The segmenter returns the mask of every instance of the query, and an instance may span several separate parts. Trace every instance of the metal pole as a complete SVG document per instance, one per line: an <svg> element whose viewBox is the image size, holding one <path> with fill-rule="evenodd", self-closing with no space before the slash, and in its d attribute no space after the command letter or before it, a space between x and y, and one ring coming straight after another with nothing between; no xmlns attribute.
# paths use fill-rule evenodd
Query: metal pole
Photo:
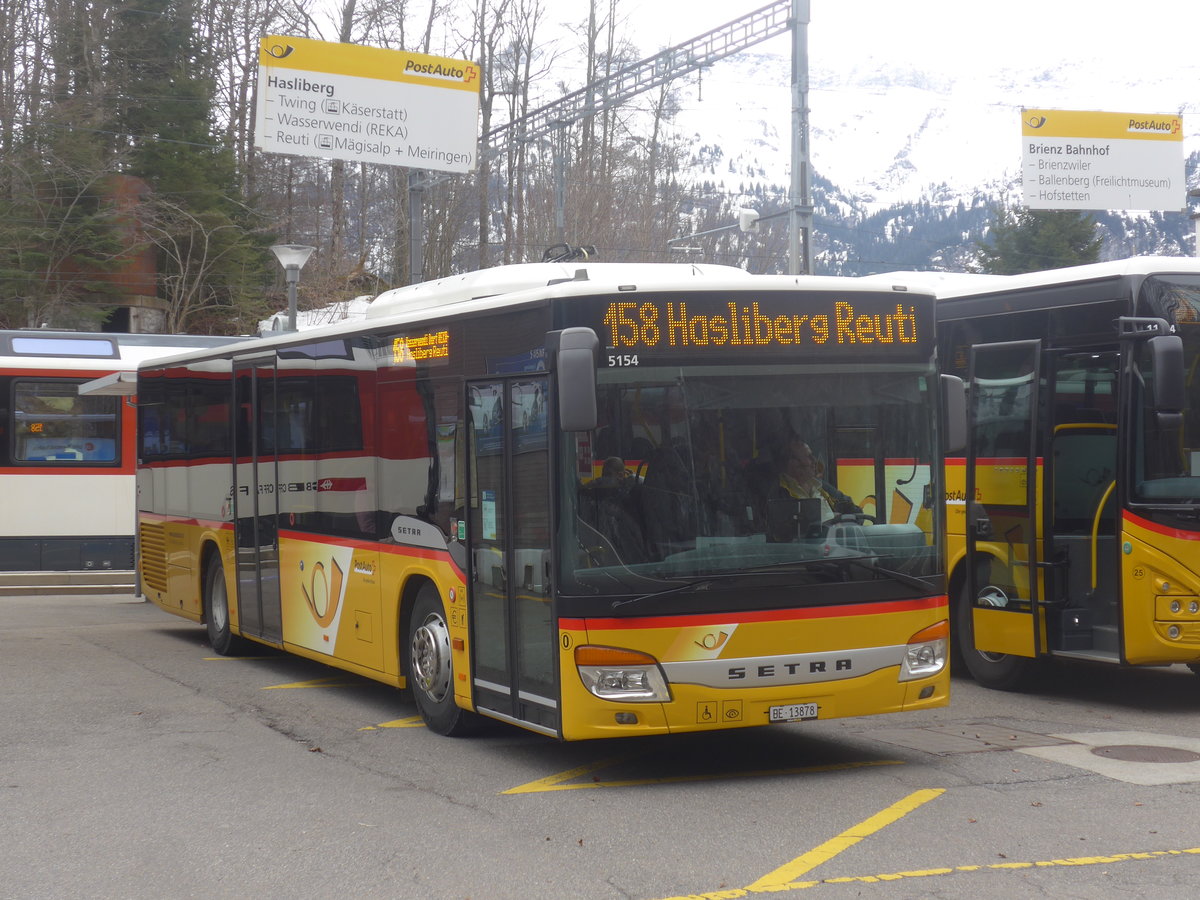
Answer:
<svg viewBox="0 0 1200 900"><path fill-rule="evenodd" d="M1190 215L1194 228L1194 255L1200 258L1200 212L1195 212ZM1188 200L1200 199L1200 188L1192 188L1187 193ZM1187 212L1187 205L1183 211Z"/></svg>
<svg viewBox="0 0 1200 900"><path fill-rule="evenodd" d="M554 193L555 203L555 227L558 243L566 243L565 211L566 203L566 162L567 148L566 144L567 134L565 123L554 133L552 149L553 157L553 167L555 179Z"/></svg>
<svg viewBox="0 0 1200 900"><path fill-rule="evenodd" d="M409 284L420 283L423 279L423 200L425 171L416 169L409 172Z"/></svg>
<svg viewBox="0 0 1200 900"><path fill-rule="evenodd" d="M812 215L808 109L808 63L807 28L810 21L810 0L792 0L792 37L793 49L792 94L793 106L792 113L793 131L791 173L791 187L792 199L789 240L789 275L812 274L813 266L811 239Z"/></svg>
<svg viewBox="0 0 1200 900"><path fill-rule="evenodd" d="M298 284L300 277L300 267L295 265L287 265L285 270L288 304L288 332L297 332L297 300Z"/></svg>

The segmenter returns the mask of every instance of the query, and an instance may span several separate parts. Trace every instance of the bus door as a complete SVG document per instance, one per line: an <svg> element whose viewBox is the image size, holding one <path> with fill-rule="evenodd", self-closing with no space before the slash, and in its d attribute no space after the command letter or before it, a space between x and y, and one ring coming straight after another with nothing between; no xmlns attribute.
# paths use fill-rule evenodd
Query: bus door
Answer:
<svg viewBox="0 0 1200 900"><path fill-rule="evenodd" d="M1052 418L1050 449L1046 456L1048 514L1044 556L1055 564L1046 581L1044 602L1056 612L1046 623L1050 649L1115 659L1120 657L1118 598L1119 547L1116 482L1117 462L1117 392L1119 357L1117 351L1061 352L1054 357L1051 402L1045 405Z"/></svg>
<svg viewBox="0 0 1200 900"><path fill-rule="evenodd" d="M470 445L471 508L468 518L468 544L470 551L470 612L474 701L478 708L555 736L559 733L559 718L554 625L550 581L550 482L549 449L544 402L547 384L545 376L522 375L520 380L479 381L467 383Z"/></svg>
<svg viewBox="0 0 1200 900"><path fill-rule="evenodd" d="M276 486L278 482L275 443L276 390L275 361L273 357L234 360L234 383L235 399L233 480L239 628L242 633L277 642L282 640Z"/></svg>
<svg viewBox="0 0 1200 900"><path fill-rule="evenodd" d="M968 567L967 574L975 648L981 652L1031 657L1038 655L1039 614L1038 465L1036 454L1036 430L1041 342L1037 340L972 346L969 365L969 431L966 464L966 535Z"/></svg>

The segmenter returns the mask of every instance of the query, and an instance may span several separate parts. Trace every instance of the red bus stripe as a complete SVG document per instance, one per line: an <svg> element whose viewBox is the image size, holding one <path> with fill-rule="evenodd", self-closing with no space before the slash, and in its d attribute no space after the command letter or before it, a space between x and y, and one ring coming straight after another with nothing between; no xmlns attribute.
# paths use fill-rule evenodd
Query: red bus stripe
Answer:
<svg viewBox="0 0 1200 900"><path fill-rule="evenodd" d="M1129 523L1162 536L1181 540L1200 541L1200 531L1186 531L1154 523L1126 510L1123 514L1123 518Z"/></svg>
<svg viewBox="0 0 1200 900"><path fill-rule="evenodd" d="M642 630L652 628L675 628L787 621L821 618L835 618L927 610L947 609L947 596L942 595L911 600L853 604L845 606L823 606L803 609L765 610L730 613L662 616L643 618L560 618L560 627L578 630L587 628L615 630Z"/></svg>

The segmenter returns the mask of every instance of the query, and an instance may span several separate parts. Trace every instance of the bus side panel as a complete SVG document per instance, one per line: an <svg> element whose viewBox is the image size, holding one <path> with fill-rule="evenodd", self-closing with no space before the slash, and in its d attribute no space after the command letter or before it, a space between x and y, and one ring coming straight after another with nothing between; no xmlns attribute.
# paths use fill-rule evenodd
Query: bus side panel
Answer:
<svg viewBox="0 0 1200 900"><path fill-rule="evenodd" d="M113 469L101 469L66 471L59 469L10 469L0 474L0 495L7 510L4 536L52 537L57 536L90 537L131 536L134 520L133 497L134 475Z"/></svg>
<svg viewBox="0 0 1200 900"><path fill-rule="evenodd" d="M898 678L905 645L913 635L950 617L945 596L913 601L867 603L841 607L818 607L787 612L737 613L641 620L567 620L560 624L560 665L562 673L563 738L570 739L737 728L769 724L769 707L816 702L820 719L932 708L949 703L949 666L935 675L903 683ZM597 699L584 688L574 661L574 647L580 643L637 650L654 656L666 670L672 697L666 704L614 702ZM617 724L617 713L636 713L637 724ZM797 648L789 654L778 654L778 647Z"/></svg>
<svg viewBox="0 0 1200 900"><path fill-rule="evenodd" d="M1200 532L1185 532L1158 526L1127 512L1123 519L1121 571L1124 641L1127 662L1133 664L1200 663Z"/></svg>
<svg viewBox="0 0 1200 900"><path fill-rule="evenodd" d="M452 650L459 704L470 709L464 579L443 551L281 532L280 563L283 639L286 649L393 684L403 685L403 648L407 639L404 628L402 600L412 579L424 579L436 585L443 601L452 639L459 639L462 645Z"/></svg>
<svg viewBox="0 0 1200 900"><path fill-rule="evenodd" d="M280 532L280 570L283 634L284 643L336 658L354 665L378 671L383 671L385 636L380 600L379 553L370 548L341 541L320 541Z"/></svg>

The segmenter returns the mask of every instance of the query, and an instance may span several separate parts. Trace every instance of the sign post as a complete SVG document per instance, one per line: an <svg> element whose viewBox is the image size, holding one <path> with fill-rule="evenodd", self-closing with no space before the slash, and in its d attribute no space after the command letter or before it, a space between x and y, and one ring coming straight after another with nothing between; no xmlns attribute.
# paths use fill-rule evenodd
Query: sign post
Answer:
<svg viewBox="0 0 1200 900"><path fill-rule="evenodd" d="M1022 111L1022 181L1025 205L1030 209L1123 210L1179 210L1181 193L1185 190L1182 119L1180 115L1026 109Z"/></svg>
<svg viewBox="0 0 1200 900"><path fill-rule="evenodd" d="M472 62L357 45L269 35L260 41L260 62L254 145L266 151L461 173L471 172L478 163L478 108L479 66Z"/></svg>

